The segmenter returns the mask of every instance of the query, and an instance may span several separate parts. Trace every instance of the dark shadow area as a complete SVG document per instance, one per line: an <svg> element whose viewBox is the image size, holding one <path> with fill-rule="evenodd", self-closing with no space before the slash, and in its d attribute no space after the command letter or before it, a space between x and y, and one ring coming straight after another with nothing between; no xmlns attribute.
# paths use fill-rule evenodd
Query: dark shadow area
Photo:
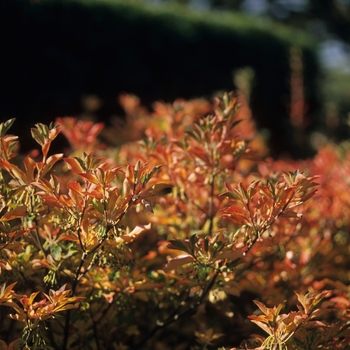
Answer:
<svg viewBox="0 0 350 350"><path fill-rule="evenodd" d="M78 115L82 112L81 99L83 95L96 94L106 103L96 114L99 120L108 121L111 115L120 115L121 111L117 103L117 96L122 92L137 94L144 105L149 106L156 100L171 101L177 98L211 97L215 91L229 91L234 89L232 71L240 67L251 66L255 73L255 83L250 100L254 117L259 127L269 129L271 133L271 147L276 155L282 152L296 153L288 138L291 128L289 121L290 72L289 51L291 45L302 45L304 64L304 78L309 119L315 122L318 101L316 80L319 69L313 45L299 42L297 37L283 38L274 27L265 29L252 23L243 25L241 21L223 21L197 16L150 9L118 3L112 6L102 2L50 1L3 0L0 7L0 20L3 26L2 35L3 58L1 83L2 87L0 119L17 118L13 131L18 133L38 122L51 122L57 116Z"/></svg>

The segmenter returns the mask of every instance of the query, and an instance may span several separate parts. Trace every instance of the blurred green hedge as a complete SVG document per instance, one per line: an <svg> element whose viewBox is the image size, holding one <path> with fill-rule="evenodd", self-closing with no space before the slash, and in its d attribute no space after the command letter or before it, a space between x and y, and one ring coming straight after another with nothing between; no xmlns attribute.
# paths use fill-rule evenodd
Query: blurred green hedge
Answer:
<svg viewBox="0 0 350 350"><path fill-rule="evenodd" d="M288 148L285 137L290 127L288 117L290 68L289 67L289 51L291 46L302 47L303 53L307 104L312 115L317 107L317 82L318 66L315 41L304 33L289 30L285 27L240 15L215 12L191 12L182 8L148 7L140 4L115 0L3 0L0 6L0 20L3 26L4 67L2 81L5 93L1 96L1 119L16 117L37 122L51 119L57 115L74 114L81 110L80 97L85 94L96 94L108 102L112 108L105 110L105 116L112 113L117 95L121 92L133 93L141 97L142 102L147 104L159 99L170 101L176 98L209 97L215 91L233 89L233 70L250 65L255 71L255 83L251 98L253 112L259 126L272 129L272 145L277 149Z"/></svg>

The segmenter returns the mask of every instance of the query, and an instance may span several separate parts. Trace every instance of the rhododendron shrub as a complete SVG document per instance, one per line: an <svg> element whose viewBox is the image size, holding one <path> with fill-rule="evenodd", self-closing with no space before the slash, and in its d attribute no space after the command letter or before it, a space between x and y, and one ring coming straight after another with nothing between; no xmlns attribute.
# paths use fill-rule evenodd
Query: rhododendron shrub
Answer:
<svg viewBox="0 0 350 350"><path fill-rule="evenodd" d="M239 349L342 349L349 344L349 325L348 271L349 259L347 175L349 158L345 147L342 153L333 146L321 150L315 159L297 163L264 159L267 150L255 132L249 113L232 94L225 94L212 104L204 100L176 101L172 104L157 103L151 113L139 105L137 98L126 95L120 96L126 115L125 123L106 129L100 124L68 118L58 118L54 125L37 124L31 131L40 148L25 155L17 155L18 139L10 134L12 119L0 125L0 196L1 202L0 235L0 313L0 343L3 349L215 349L229 349L235 346ZM65 135L71 147L58 154L51 154L50 147L59 133ZM101 133L118 146L104 145L97 136Z"/></svg>

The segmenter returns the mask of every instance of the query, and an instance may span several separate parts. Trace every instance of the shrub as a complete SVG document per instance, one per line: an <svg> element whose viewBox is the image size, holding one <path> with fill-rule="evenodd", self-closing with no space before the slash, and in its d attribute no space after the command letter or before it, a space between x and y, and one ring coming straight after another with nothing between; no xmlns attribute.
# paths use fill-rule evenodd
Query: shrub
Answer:
<svg viewBox="0 0 350 350"><path fill-rule="evenodd" d="M199 349L237 346L241 349L343 349L349 344L348 254L348 216L341 215L340 209L347 210L346 175L349 168L347 152L342 158L333 147L322 150L315 159L300 164L262 160L262 147L254 133L254 124L238 108L237 101L228 93L212 105L202 100L188 102L179 100L172 104L156 104L154 115L148 115L133 96L122 96L122 102L128 117L124 133L127 142L118 148L110 148L100 143L97 137L104 125L67 118L58 119L56 125L37 124L30 132L42 149L25 156L16 154L18 139L6 133L14 121L10 120L0 125L1 148L0 158L1 232L0 259L1 346L5 349ZM51 144L60 131L66 136L72 148L64 153L49 155ZM298 165L308 169L310 173L295 170ZM317 187L314 174L321 174Z"/></svg>

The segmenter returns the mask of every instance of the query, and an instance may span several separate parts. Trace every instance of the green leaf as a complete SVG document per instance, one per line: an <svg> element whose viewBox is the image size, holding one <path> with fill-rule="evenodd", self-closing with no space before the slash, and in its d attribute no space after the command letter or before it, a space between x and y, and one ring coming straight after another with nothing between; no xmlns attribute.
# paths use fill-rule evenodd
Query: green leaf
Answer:
<svg viewBox="0 0 350 350"><path fill-rule="evenodd" d="M42 124L38 123L40 124L36 124L36 128L31 128L31 134L34 140L41 146L43 146L45 143L45 138L48 134L48 128L46 125Z"/></svg>
<svg viewBox="0 0 350 350"><path fill-rule="evenodd" d="M0 137L4 137L9 129L13 124L15 120L15 118L11 118L13 119L10 119L4 122L0 123Z"/></svg>
<svg viewBox="0 0 350 350"><path fill-rule="evenodd" d="M51 248L51 254L54 260L59 261L61 260L62 252L62 248L58 245L53 245Z"/></svg>

